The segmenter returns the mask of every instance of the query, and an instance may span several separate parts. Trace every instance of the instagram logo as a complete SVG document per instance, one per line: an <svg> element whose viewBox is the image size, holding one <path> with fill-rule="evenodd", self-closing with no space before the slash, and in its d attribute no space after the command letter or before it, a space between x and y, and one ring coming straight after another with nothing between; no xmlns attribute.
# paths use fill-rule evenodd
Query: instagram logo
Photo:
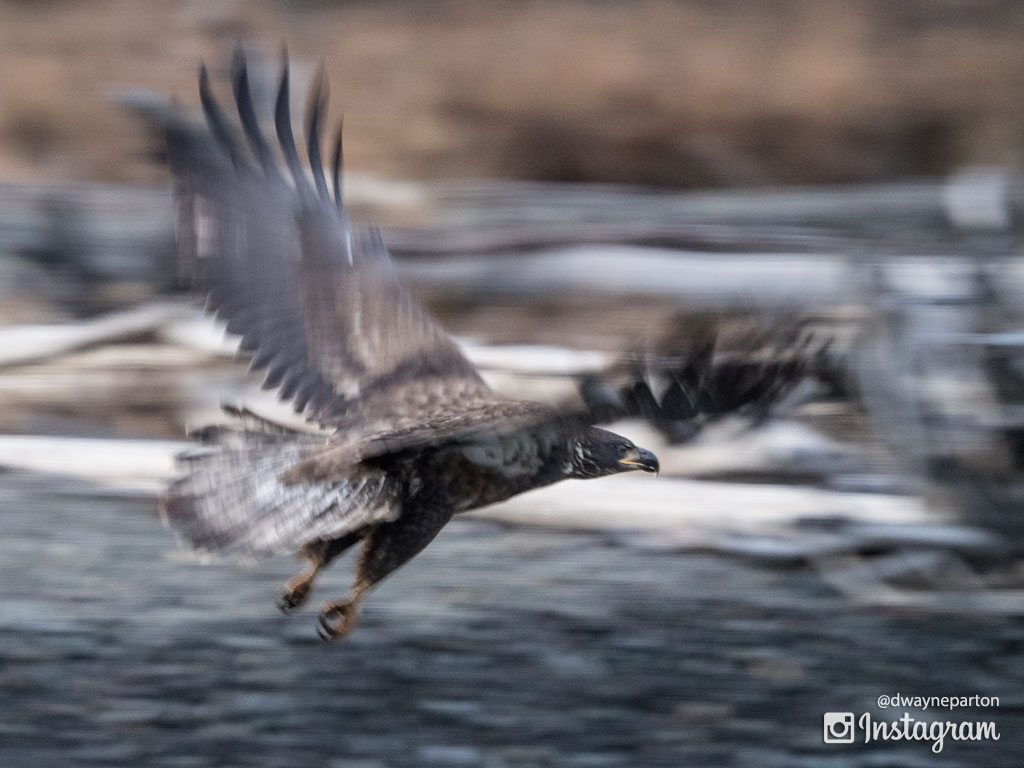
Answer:
<svg viewBox="0 0 1024 768"><path fill-rule="evenodd" d="M854 714L850 712L830 712L823 715L823 735L824 743L831 744L848 744L854 742Z"/></svg>

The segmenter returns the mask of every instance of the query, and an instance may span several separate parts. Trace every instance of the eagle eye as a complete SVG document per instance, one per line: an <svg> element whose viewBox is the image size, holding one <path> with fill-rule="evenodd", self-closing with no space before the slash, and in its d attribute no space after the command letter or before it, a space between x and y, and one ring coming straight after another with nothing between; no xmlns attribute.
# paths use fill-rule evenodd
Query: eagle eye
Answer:
<svg viewBox="0 0 1024 768"><path fill-rule="evenodd" d="M618 453L621 458L627 455L629 451L629 446L625 445L626 444L621 444L618 448Z"/></svg>

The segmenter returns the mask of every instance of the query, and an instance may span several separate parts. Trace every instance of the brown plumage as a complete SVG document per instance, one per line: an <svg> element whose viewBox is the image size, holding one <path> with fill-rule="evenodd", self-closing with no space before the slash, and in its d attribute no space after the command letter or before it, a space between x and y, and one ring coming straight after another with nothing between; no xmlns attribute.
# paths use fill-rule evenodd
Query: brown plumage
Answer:
<svg viewBox="0 0 1024 768"><path fill-rule="evenodd" d="M322 432L310 435L269 422L241 409L229 409L233 424L199 430L200 446L180 458L185 475L171 486L162 502L166 519L187 545L212 552L247 555L297 551L309 559L310 569L289 582L278 604L287 611L305 601L318 570L356 543L363 542L355 584L344 600L324 605L320 615L320 633L329 640L351 631L361 599L372 586L421 551L454 515L569 477L591 478L632 470L657 471L657 458L624 438L593 426L595 421L639 413L636 403L602 401L597 408L563 408L506 398L491 390L449 336L399 283L379 232L350 224L340 191L340 143L334 149L333 195L320 162L320 143L326 100L322 77L316 79L310 96L306 131L312 183L299 158L290 122L287 65L283 66L275 112L277 150L263 136L250 93L245 57L237 53L231 77L239 120L230 120L213 97L205 68L200 73L200 91L206 122L200 125L176 110L149 107L143 112L164 134L176 192L181 263L251 359L251 368L264 372L265 382ZM705 395L722 380L710 374L694 382Z"/></svg>

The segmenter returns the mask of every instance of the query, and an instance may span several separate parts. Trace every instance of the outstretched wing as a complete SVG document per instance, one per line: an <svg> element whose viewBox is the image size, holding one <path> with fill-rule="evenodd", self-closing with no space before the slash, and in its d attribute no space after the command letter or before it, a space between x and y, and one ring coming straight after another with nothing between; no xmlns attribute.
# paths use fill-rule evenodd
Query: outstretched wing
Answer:
<svg viewBox="0 0 1024 768"><path fill-rule="evenodd" d="M451 339L397 281L389 255L376 229L355 230L347 217L340 190L341 138L333 145L333 198L321 163L320 144L326 100L322 77L316 78L310 92L306 131L310 176L301 163L291 127L287 65L283 66L275 107L276 150L262 133L251 94L245 58L238 52L232 66L232 84L238 120L229 119L212 94L206 69L200 71L200 93L206 120L200 126L173 109L144 111L166 134L168 156L175 180L182 266L251 356L251 367L266 372L265 384L313 421L337 431L338 438L318 457L299 463L286 479L295 484L337 475L336 470L383 454L557 423L566 431L654 410L677 419L722 412L770 399L797 372L785 365L744 365L713 360L707 346L687 350L677 366L666 368L674 382L662 392L651 386L650 366L624 365L597 380L584 382L584 405L550 406L504 399L491 391Z"/></svg>
<svg viewBox="0 0 1024 768"><path fill-rule="evenodd" d="M321 164L320 143L326 100L322 77L316 78L310 92L306 131L312 183L299 158L289 118L289 73L285 62L278 89L275 116L278 149L274 149L261 131L250 89L245 57L238 52L232 66L232 82L238 121L230 120L213 97L205 67L200 74L200 90L206 121L200 126L174 110L147 111L164 132L176 189L181 264L198 289L208 294L209 307L227 322L228 331L241 335L241 349L251 354L251 368L265 372L264 388L274 388L301 413L323 426L334 427L367 409L367 403L401 400L403 391L413 383L444 411L458 411L463 400L480 401L493 395L453 341L397 281L390 258L377 230L354 230L342 204L339 175L341 159L340 136L334 145L333 199ZM288 172L282 172L279 154Z"/></svg>
<svg viewBox="0 0 1024 768"><path fill-rule="evenodd" d="M540 430L569 436L594 425L634 418L646 419L663 431L672 442L692 436L707 422L731 413L750 412L759 420L802 379L818 373L818 364L828 349L828 342L819 343L800 321L760 325L745 324L740 329L719 319L679 317L662 337L647 347L635 350L605 370L578 378L580 397L559 403L545 404L491 397L466 403L462 411L445 413L433 412L427 405L420 411L395 410L385 419L366 418L352 425L358 440L339 440L303 460L284 476L288 483L310 482L335 476L347 466L387 454L459 441L465 442L488 436Z"/></svg>
<svg viewBox="0 0 1024 768"><path fill-rule="evenodd" d="M831 340L820 341L802 318L786 318L777 322L730 321L722 318L697 317L680 313L669 322L666 332L646 347L632 352L604 371L581 378L580 394L595 419L609 421L621 418L642 418L651 422L674 441L696 434L702 424L737 411L748 411L759 420L802 379L819 374L828 355Z"/></svg>

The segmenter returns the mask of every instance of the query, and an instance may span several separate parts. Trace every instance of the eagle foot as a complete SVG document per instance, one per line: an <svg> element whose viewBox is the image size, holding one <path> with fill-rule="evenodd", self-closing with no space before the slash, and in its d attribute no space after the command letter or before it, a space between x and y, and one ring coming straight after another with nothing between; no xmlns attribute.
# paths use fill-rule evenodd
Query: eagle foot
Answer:
<svg viewBox="0 0 1024 768"><path fill-rule="evenodd" d="M294 584L289 582L277 600L277 607L284 613L288 613L304 604L308 598L312 588L312 580L305 580Z"/></svg>
<svg viewBox="0 0 1024 768"><path fill-rule="evenodd" d="M321 611L318 620L318 634L323 641L330 642L342 638L351 632L355 627L358 608L358 604L355 600L342 603L326 604Z"/></svg>

